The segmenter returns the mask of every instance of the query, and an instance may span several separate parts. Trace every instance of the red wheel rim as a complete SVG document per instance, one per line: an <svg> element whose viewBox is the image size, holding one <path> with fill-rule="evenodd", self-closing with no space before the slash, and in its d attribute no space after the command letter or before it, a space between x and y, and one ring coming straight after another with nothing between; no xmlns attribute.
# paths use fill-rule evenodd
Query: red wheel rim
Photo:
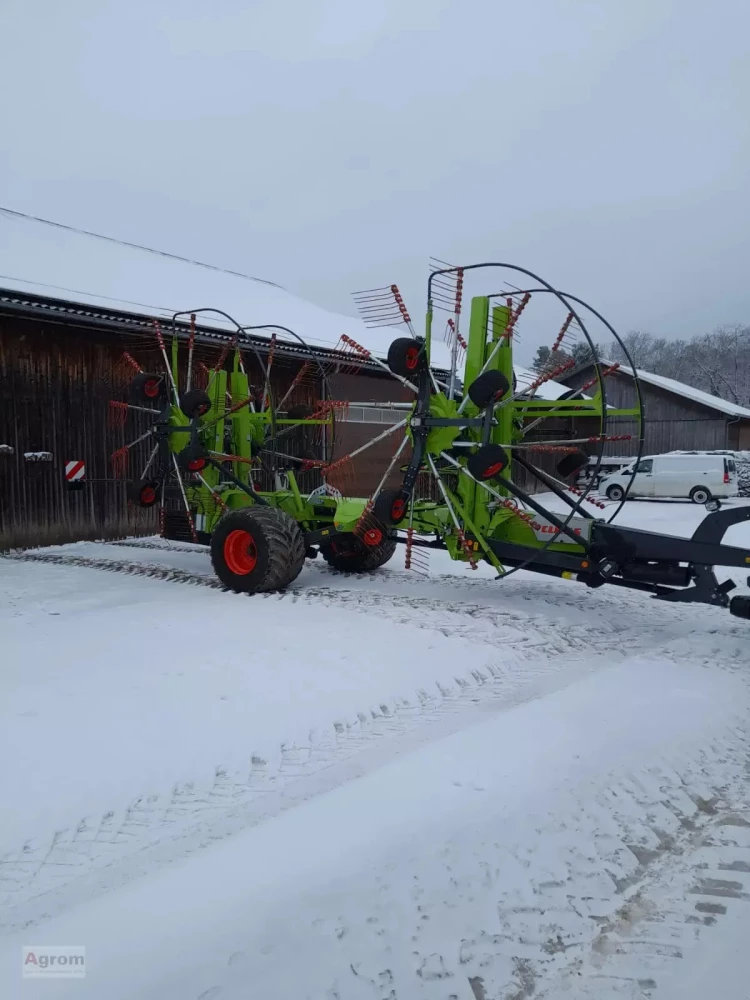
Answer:
<svg viewBox="0 0 750 1000"><path fill-rule="evenodd" d="M156 491L153 487L147 486L142 488L140 496L141 503L149 505L156 501Z"/></svg>
<svg viewBox="0 0 750 1000"><path fill-rule="evenodd" d="M371 547L377 545L382 541L383 535L379 529L373 528L365 532L363 539L366 545Z"/></svg>
<svg viewBox="0 0 750 1000"><path fill-rule="evenodd" d="M157 379L150 379L145 382L143 388L144 395L151 399L155 399L158 395L160 390L160 381Z"/></svg>
<svg viewBox="0 0 750 1000"><path fill-rule="evenodd" d="M188 471L195 472L201 471L206 465L206 460L202 458L197 458L187 462L187 467Z"/></svg>
<svg viewBox="0 0 750 1000"><path fill-rule="evenodd" d="M257 563L257 550L253 536L247 531L237 529L230 532L225 539L223 549L224 559L228 569L235 575L247 575L253 572Z"/></svg>
<svg viewBox="0 0 750 1000"><path fill-rule="evenodd" d="M406 351L405 360L406 368L411 371L417 367L419 356L419 348L409 346Z"/></svg>
<svg viewBox="0 0 750 1000"><path fill-rule="evenodd" d="M391 509L391 517L394 522L402 519L405 513L406 503L403 499L396 499L393 503Z"/></svg>
<svg viewBox="0 0 750 1000"><path fill-rule="evenodd" d="M503 470L504 466L504 462L500 461L493 464L486 469L484 473L484 478L491 478L496 475Z"/></svg>

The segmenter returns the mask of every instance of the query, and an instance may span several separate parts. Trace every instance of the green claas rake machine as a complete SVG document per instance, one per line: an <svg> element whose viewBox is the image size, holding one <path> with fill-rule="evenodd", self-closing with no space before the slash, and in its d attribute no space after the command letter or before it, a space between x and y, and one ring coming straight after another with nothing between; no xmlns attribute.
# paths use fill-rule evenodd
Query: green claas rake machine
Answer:
<svg viewBox="0 0 750 1000"><path fill-rule="evenodd" d="M386 362L345 336L339 351L322 356L285 328L240 327L219 346L213 364L203 363L194 315L218 310L175 314L171 338L155 325L157 363L152 371L135 370L126 401L112 401L129 441L112 456L116 469L128 479L128 501L140 508L158 507L163 535L209 546L215 572L229 590L252 593L284 589L298 576L306 558L322 557L335 571L362 573L382 567L402 544L407 568L419 569L428 550L441 549L472 566L487 562L502 581L521 569L580 581L588 587L610 585L646 591L663 601L698 602L727 607L736 616L750 618L750 597L730 595L736 584L716 579L715 566L750 570L750 550L721 544L728 527L750 519L750 505L721 509L715 500L690 539L615 524L627 495L614 504L594 493L602 457L615 446L627 451L634 471L643 447L643 409L637 377L631 399L619 407L608 400L607 386L619 366L603 360L587 326L594 324L628 353L612 327L591 306L519 267L499 263L435 268L429 277L425 332L418 336L396 286L360 293L355 297L366 325L407 328L389 347ZM381 413L390 406L394 418L345 455L334 454L345 408L329 391L330 377L356 362L387 373L400 385L398 402L378 404ZM537 327L551 325L550 345L536 371L520 377L513 363L514 345L538 302ZM521 285L505 282L500 293L472 296L466 339L460 329L465 282L488 269L501 269ZM272 387L273 356L284 336L308 355L283 393ZM378 466L377 487L358 492L356 479L371 446L382 456L384 441L390 444L387 459ZM269 329L268 347L261 354L249 330ZM177 317L191 315L190 337L176 335ZM436 334L436 316L446 313L445 333ZM438 342L444 363L431 362ZM576 477L584 467L589 474L581 483Z"/></svg>

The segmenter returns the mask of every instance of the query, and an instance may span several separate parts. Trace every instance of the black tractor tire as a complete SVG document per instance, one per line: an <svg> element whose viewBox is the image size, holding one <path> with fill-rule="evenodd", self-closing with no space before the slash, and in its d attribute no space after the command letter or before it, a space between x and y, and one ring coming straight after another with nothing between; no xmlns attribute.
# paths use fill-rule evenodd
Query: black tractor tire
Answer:
<svg viewBox="0 0 750 1000"><path fill-rule="evenodd" d="M167 397L167 389L164 377L160 375L141 372L134 377L130 385L129 392L130 401L136 405L154 406L165 403Z"/></svg>
<svg viewBox="0 0 750 1000"><path fill-rule="evenodd" d="M373 516L382 524L387 526L399 523L407 515L408 497L403 491L394 489L382 489L378 495L372 509Z"/></svg>
<svg viewBox="0 0 750 1000"><path fill-rule="evenodd" d="M395 535L384 535L382 540L378 545L368 546L356 535L346 535L320 546L320 553L327 564L333 569L340 572L349 573L371 572L377 569L389 561L395 552L397 543Z"/></svg>
<svg viewBox="0 0 750 1000"><path fill-rule="evenodd" d="M190 473L202 472L206 467L208 463L208 453L206 449L200 442L187 444L177 455L177 459L178 465L183 472Z"/></svg>
<svg viewBox="0 0 750 1000"><path fill-rule="evenodd" d="M387 358L388 366L394 374L402 377L411 378L427 367L427 362L424 345L425 344L411 337L394 339L389 348Z"/></svg>
<svg viewBox="0 0 750 1000"><path fill-rule="evenodd" d="M161 484L158 480L152 479L128 483L127 490L127 500L136 506L143 508L149 508L158 503Z"/></svg>
<svg viewBox="0 0 750 1000"><path fill-rule="evenodd" d="M730 614L734 616L746 619L750 619L750 597L743 595L739 595L731 598L729 605Z"/></svg>
<svg viewBox="0 0 750 1000"><path fill-rule="evenodd" d="M212 402L207 392L201 389L194 389L187 392L181 397L180 408L185 415L191 420L197 417L205 416L211 408Z"/></svg>
<svg viewBox="0 0 750 1000"><path fill-rule="evenodd" d="M486 482L498 476L509 465L509 457L503 448L496 444L484 444L476 452L470 455L467 460L467 469L472 476L481 482Z"/></svg>
<svg viewBox="0 0 750 1000"><path fill-rule="evenodd" d="M607 488L606 495L608 499L616 502L622 500L625 495L625 490L620 484L613 484Z"/></svg>
<svg viewBox="0 0 750 1000"><path fill-rule="evenodd" d="M691 490L689 495L692 502L696 504L703 505L712 499L712 495L709 489L704 486L696 486Z"/></svg>
<svg viewBox="0 0 750 1000"><path fill-rule="evenodd" d="M247 508L229 512L221 518L211 537L211 562L218 578L228 589L241 593L256 593L282 590L298 576L304 564L306 552L303 534L297 522L282 510L269 506L254 505Z"/></svg>
<svg viewBox="0 0 750 1000"><path fill-rule="evenodd" d="M578 472L588 464L588 456L579 450L575 452L564 456L557 464L557 472L561 477L566 478L573 475Z"/></svg>
<svg viewBox="0 0 750 1000"><path fill-rule="evenodd" d="M468 394L471 402L481 410L496 404L506 395L510 388L509 381L501 371L491 370L480 374L471 384L468 389Z"/></svg>

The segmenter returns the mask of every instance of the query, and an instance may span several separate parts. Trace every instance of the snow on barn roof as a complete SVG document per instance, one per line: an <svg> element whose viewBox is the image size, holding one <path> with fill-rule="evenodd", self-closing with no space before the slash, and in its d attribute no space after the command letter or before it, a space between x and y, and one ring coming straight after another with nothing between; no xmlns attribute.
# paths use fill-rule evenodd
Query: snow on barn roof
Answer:
<svg viewBox="0 0 750 1000"><path fill-rule="evenodd" d="M125 311L138 310L160 318L172 316L174 312L209 307L223 310L243 325L279 324L291 328L313 348L335 348L344 333L382 359L386 356L389 345L396 337L408 335L403 327L368 329L358 317L332 312L293 295L274 283L247 279L111 243L98 243L92 254L93 241L80 234L1 219L6 231L0 243L0 285L28 292L29 287L46 296L62 295L66 300ZM433 342L433 364L444 369L450 362L449 347L438 340ZM200 321L216 328L235 329L222 317L205 314ZM270 336L271 331L255 331L258 336Z"/></svg>
<svg viewBox="0 0 750 1000"><path fill-rule="evenodd" d="M0 243L0 282L5 288L28 292L29 287L48 298L60 294L66 301L126 312L137 311L168 319L177 311L209 307L223 310L243 325L279 324L292 329L313 348L334 349L344 333L383 360L393 339L408 334L404 327L369 328L357 317L332 312L293 295L272 282L250 280L114 244L99 242L95 256L91 252L91 241L79 233L15 223ZM450 348L437 336L433 336L431 351L432 367L447 370L450 365ZM535 391L537 398L555 400L568 388L550 380ZM207 313L200 317L200 323L214 328L235 329L224 317ZM536 380L537 372L515 365L519 391ZM270 336L271 331L253 331L257 336Z"/></svg>
<svg viewBox="0 0 750 1000"><path fill-rule="evenodd" d="M640 369L636 369L637 377L645 382L724 413L736 417L742 417L750 419L750 409L730 402L693 387L667 377L648 372ZM632 377L633 369L628 366L621 365L619 369Z"/></svg>

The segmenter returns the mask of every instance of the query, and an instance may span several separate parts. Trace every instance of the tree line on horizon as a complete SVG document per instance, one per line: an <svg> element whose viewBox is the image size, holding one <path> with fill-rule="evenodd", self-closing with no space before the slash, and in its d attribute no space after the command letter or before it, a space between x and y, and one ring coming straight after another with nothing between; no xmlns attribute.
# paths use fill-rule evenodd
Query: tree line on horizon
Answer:
<svg viewBox="0 0 750 1000"><path fill-rule="evenodd" d="M729 402L750 408L750 326L737 325L721 326L712 332L687 339L668 340L645 331L632 331L621 337L637 368L682 382ZM578 342L570 351L560 350L551 357L551 349L546 346L539 347L532 364L535 371L543 372L554 362L555 366L569 358L574 358L577 367L583 367L592 360L591 350L586 343ZM613 341L608 344L595 344L600 360L627 364L628 360L619 343Z"/></svg>

